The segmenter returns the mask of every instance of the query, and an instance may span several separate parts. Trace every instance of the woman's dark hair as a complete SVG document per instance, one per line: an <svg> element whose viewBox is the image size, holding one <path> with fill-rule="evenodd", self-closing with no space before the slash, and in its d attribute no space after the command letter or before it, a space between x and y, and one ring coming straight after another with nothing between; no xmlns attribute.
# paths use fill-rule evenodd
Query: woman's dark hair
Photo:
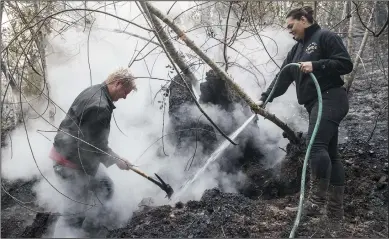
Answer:
<svg viewBox="0 0 389 239"><path fill-rule="evenodd" d="M313 15L314 11L313 11L312 7L308 6L303 6L305 7L297 8L292 10L287 14L286 18L292 17L294 19L300 20L303 15L307 19L309 23L313 23L314 22Z"/></svg>

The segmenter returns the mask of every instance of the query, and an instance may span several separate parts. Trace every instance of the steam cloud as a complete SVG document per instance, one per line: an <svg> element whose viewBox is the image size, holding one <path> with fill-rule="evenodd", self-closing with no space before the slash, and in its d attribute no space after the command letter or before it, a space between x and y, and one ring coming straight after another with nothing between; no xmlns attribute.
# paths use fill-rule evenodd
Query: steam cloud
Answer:
<svg viewBox="0 0 389 239"><path fill-rule="evenodd" d="M138 92L130 94L127 99L117 102L114 114L117 124L125 134L121 133L112 119L110 145L115 152L132 162L150 176L157 172L177 191L189 173L184 171L187 161L193 154L194 145L188 149L188 157L174 157L174 146L165 140L165 150L169 156L161 156L161 140L154 145L140 158L145 149L161 136L163 116L165 119L165 128L169 127L169 117L160 110L157 101L162 99L160 95L156 96L156 101L152 104L154 96L164 83L156 80L137 79ZM83 27L69 29L63 34L63 38L59 36L49 36L47 47L48 81L50 85L50 98L66 111L79 93L90 85L87 46L88 31L83 32ZM93 84L101 83L116 68L127 65L138 43L137 51L142 47L145 41L123 34L93 29L90 34L89 53ZM114 182L115 193L110 203L117 214L118 223L125 223L138 207L138 203L144 198L152 197L156 205L168 204L165 193L153 184L133 172L119 170L115 165L108 168L102 166L98 169L106 171ZM247 56L261 71L265 79L256 71L261 89L253 75L237 67L230 67L229 72L240 86L254 99L258 99L263 90L268 86L278 70L263 49L259 51L253 48L262 47L258 39L252 37L239 41L233 46L243 55L228 49L229 59L235 59L241 66L252 66L243 56ZM11 135L13 141L12 160L10 147L2 148L2 177L10 180L23 179L42 178L33 159L26 136L25 127L21 124ZM64 188L54 175L51 160L47 157L52 144L48 139L53 140L55 133L43 133L47 138L43 137L37 130L57 130L41 119L27 120L27 129L30 142L37 164L45 177L61 192L65 192ZM234 192L236 184L244 178L243 174L231 175L221 175L217 165L213 165L192 187L181 201L198 200L206 189L217 186L216 177L224 178L223 187L226 191ZM284 147L287 142L281 135L281 129L259 116L259 125L261 132L257 140L273 164L285 154L277 147ZM306 128L299 116L294 87L292 85L286 94L267 106L268 110L290 124L294 123L297 130ZM141 61L135 63L131 68L135 76L148 76L149 70L153 77L169 79L168 71L165 67L169 62L164 54L154 53L145 58L147 66ZM293 41L285 33L276 29L266 29L262 34L275 40L278 46L278 55L275 44L267 38L262 37L268 50L280 65ZM35 188L39 205L49 211L58 211L66 199L42 179ZM94 27L113 29L124 29L125 24L111 17L97 14ZM230 125L226 113L213 106L203 105L205 110L217 124L224 128ZM118 16L129 19L140 13L135 4L129 2L116 9ZM57 225L55 236L62 237L74 237L81 236L80 232L70 231ZM205 41L206 36L203 28L189 33L190 37L199 44ZM208 50L207 54L216 61L224 61L221 48L215 47ZM175 16L193 4L189 2L178 2L169 15ZM140 29L130 25L126 31L149 38L151 35ZM53 124L58 127L65 114L57 108ZM242 124L246 119L239 108L233 114L234 119ZM153 2L164 13L170 8L171 3ZM202 66L196 72L198 79L205 79L204 73L210 68ZM38 112L44 112L45 101L32 103ZM197 150L197 157L206 159L207 155L202 155L201 144ZM185 21L184 28L189 30L196 22ZM175 44L182 52L193 54L188 48ZM135 22L147 27L142 17L138 17ZM114 6L108 6L106 11L115 14ZM204 48L214 45L217 41L209 41ZM199 112L195 107L192 114L199 116ZM151 50L155 46L149 45L144 52ZM48 112L43 116L49 120Z"/></svg>

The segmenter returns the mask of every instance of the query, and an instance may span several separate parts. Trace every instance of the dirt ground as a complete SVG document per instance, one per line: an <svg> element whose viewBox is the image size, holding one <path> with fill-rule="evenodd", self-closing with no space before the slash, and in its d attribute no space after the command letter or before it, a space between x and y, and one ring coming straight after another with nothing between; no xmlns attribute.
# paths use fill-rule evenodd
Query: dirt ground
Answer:
<svg viewBox="0 0 389 239"><path fill-rule="evenodd" d="M387 103L388 99L387 64L387 45L377 49L384 64L380 67L374 67L374 59L364 62L367 73L361 68L358 72L349 96L350 102L350 109L340 128L339 152L345 167L346 174L345 205L345 221L341 224L333 223L324 217L320 218L306 217L301 221L295 237L388 237L388 116ZM261 181L261 177L266 178L266 171L253 167L247 172L251 178L257 177L254 183L257 188L256 192L240 194L223 193L216 189L206 191L200 201L191 201L185 204L179 203L174 207L166 206L151 208L135 213L132 219L125 228L112 230L107 237L260 237L288 237L293 225L297 213L286 208L298 206L300 182L296 180L285 185L286 179L281 186L289 185L284 189L273 180ZM290 169L282 175L288 175L301 169L301 165L290 159L283 166ZM365 54L372 54L374 49L368 48ZM381 68L385 68L385 75ZM258 190L263 193L258 195Z"/></svg>
<svg viewBox="0 0 389 239"><path fill-rule="evenodd" d="M136 213L126 227L111 231L108 237L204 237L288 237L294 221L296 213L285 209L298 205L299 193L266 200L260 197L254 201L240 194L223 193L216 189L205 191L201 201L191 201L185 204L178 203L175 207L167 206L152 208ZM378 145L378 141L387 142L387 129L384 124L377 131L370 144L366 144L363 140L351 138L345 143L340 145L340 152L346 169L347 185L345 192L345 221L338 229L324 218L307 218L301 222L295 237L388 237L388 218L387 205L388 201L387 174L388 167L387 160L387 145L383 143ZM349 117L344 124L350 130L356 130L352 123L358 118ZM364 129L357 137L368 133ZM353 103L351 107L362 106Z"/></svg>
<svg viewBox="0 0 389 239"><path fill-rule="evenodd" d="M387 125L388 115L387 107L388 93L388 83L382 73L378 70L366 75L361 73L355 81L350 96L350 110L348 115L342 123L341 128L339 149L346 173L345 206L345 221L340 225L329 222L325 217L321 218L306 217L302 220L296 233L296 237L388 237L388 231L388 129ZM298 205L300 184L295 182L284 195L278 193L264 195L251 199L241 194L222 193L217 189L207 190L200 201L191 201L185 204L179 203L174 207L166 206L146 209L136 213L126 227L111 231L108 237L251 237L288 237L294 222L297 213L286 209ZM268 192L272 188L277 192L281 190L275 185L267 185L262 181L262 190L266 185ZM374 77L374 85L370 82Z"/></svg>
<svg viewBox="0 0 389 239"><path fill-rule="evenodd" d="M345 222L339 225L330 223L324 218L306 218L301 222L295 237L388 237L388 112L387 108L388 94L388 81L378 68L367 73L359 72L349 95L350 99L350 109L349 113L341 125L339 150L346 172L345 207ZM242 194L223 193L217 189L206 190L200 201L191 201L185 204L179 203L173 207L169 206L151 207L136 212L126 227L110 231L107 237L261 237L288 237L297 213L286 209L298 205L299 195L299 182L293 182L290 191L281 194L277 184L265 185L262 181L261 185L271 192L273 188L276 193L270 193L248 197ZM50 224L54 219L47 214L37 214L21 207L11 198L2 191L1 237L42 237ZM5 187L11 194L23 201L34 201L34 196L30 189L34 182L23 182L9 183L1 180ZM387 56L384 55L384 68L388 74ZM370 69L371 62L365 62L366 68Z"/></svg>

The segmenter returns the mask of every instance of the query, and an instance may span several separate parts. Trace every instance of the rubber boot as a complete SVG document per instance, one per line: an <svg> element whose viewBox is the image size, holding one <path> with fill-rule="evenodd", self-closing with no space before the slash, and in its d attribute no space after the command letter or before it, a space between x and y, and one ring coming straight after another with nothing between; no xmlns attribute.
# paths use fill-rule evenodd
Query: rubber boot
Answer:
<svg viewBox="0 0 389 239"><path fill-rule="evenodd" d="M327 214L328 218L332 221L339 221L343 220L344 214L343 200L344 196L344 186L334 186L332 184L329 190L329 198L327 208Z"/></svg>
<svg viewBox="0 0 389 239"><path fill-rule="evenodd" d="M325 214L325 207L327 191L329 186L329 180L325 179L317 179L313 176L311 176L310 179L310 190L308 194L307 200L304 203L303 211L303 215L312 216L320 216ZM291 211L297 211L299 207L287 207L286 210Z"/></svg>
<svg viewBox="0 0 389 239"><path fill-rule="evenodd" d="M310 184L310 190L307 201L305 202L304 207L304 214L308 216L317 216L324 215L325 213L325 207L327 191L329 186L329 180L327 179L316 179L313 177L311 177Z"/></svg>

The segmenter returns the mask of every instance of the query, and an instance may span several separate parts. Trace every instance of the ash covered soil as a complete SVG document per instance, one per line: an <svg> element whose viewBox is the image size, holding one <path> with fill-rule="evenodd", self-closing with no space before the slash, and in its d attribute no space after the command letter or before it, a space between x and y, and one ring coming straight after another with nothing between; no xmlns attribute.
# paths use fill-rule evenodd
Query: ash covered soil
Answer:
<svg viewBox="0 0 389 239"><path fill-rule="evenodd" d="M165 206L150 208L134 213L133 218L125 228L112 230L107 237L187 237L191 238L218 237L288 237L295 219L296 213L286 208L298 206L299 194L288 195L280 198L266 199L260 197L256 199L250 199L240 194L224 193L215 188L205 192L200 201L190 201L185 204L177 203L174 207ZM346 166L347 186L345 193L345 220L340 229L334 229L332 225L318 218L309 217L302 220L295 237L388 237L388 219L387 204L388 200L387 181L387 152L386 145L366 145L355 138L354 143L347 143L342 145L341 153ZM381 135L382 140L387 139L387 133Z"/></svg>
<svg viewBox="0 0 389 239"><path fill-rule="evenodd" d="M365 73L362 67L353 84L350 94L350 110L348 115L341 124L339 151L345 166L346 175L345 204L345 220L340 229L336 231L332 225L317 218L308 217L302 220L295 237L388 237L388 112L387 108L388 96L388 84L387 79L379 68ZM207 190L203 195L200 201L190 201L186 203L177 203L174 207L170 206L148 207L135 213L131 219L125 227L111 230L106 237L252 237L288 237L297 213L286 208L298 206L300 184L295 189L284 195L278 193L248 197L241 194L224 193L216 189ZM1 237L41 237L46 235L48 226L53 220L46 214L38 214L20 206L6 194L2 191ZM8 182L3 179L2 183L11 194L22 201L33 201L35 196L31 189L34 182ZM388 71L386 54L383 59L386 75ZM367 68L375 62L364 61ZM275 192L279 190L276 184L267 187L274 187Z"/></svg>
<svg viewBox="0 0 389 239"><path fill-rule="evenodd" d="M340 229L323 219L308 217L302 220L296 233L296 237L388 237L388 143L388 113L387 109L388 93L388 83L386 77L379 68L368 73L362 71L358 72L350 94L350 112L341 125L339 152L345 167L346 174L345 205L345 222L340 225ZM287 208L297 206L299 199L299 183L294 193L283 195L276 193L272 195L266 195L248 198L242 194L223 193L217 189L206 190L200 201L190 201L185 204L179 203L174 206L151 207L142 211L136 212L126 227L110 231L108 237L228 237L288 237L293 225L297 213ZM280 191L276 184L273 191ZM374 62L365 62L366 66ZM384 63L388 56L384 56Z"/></svg>

